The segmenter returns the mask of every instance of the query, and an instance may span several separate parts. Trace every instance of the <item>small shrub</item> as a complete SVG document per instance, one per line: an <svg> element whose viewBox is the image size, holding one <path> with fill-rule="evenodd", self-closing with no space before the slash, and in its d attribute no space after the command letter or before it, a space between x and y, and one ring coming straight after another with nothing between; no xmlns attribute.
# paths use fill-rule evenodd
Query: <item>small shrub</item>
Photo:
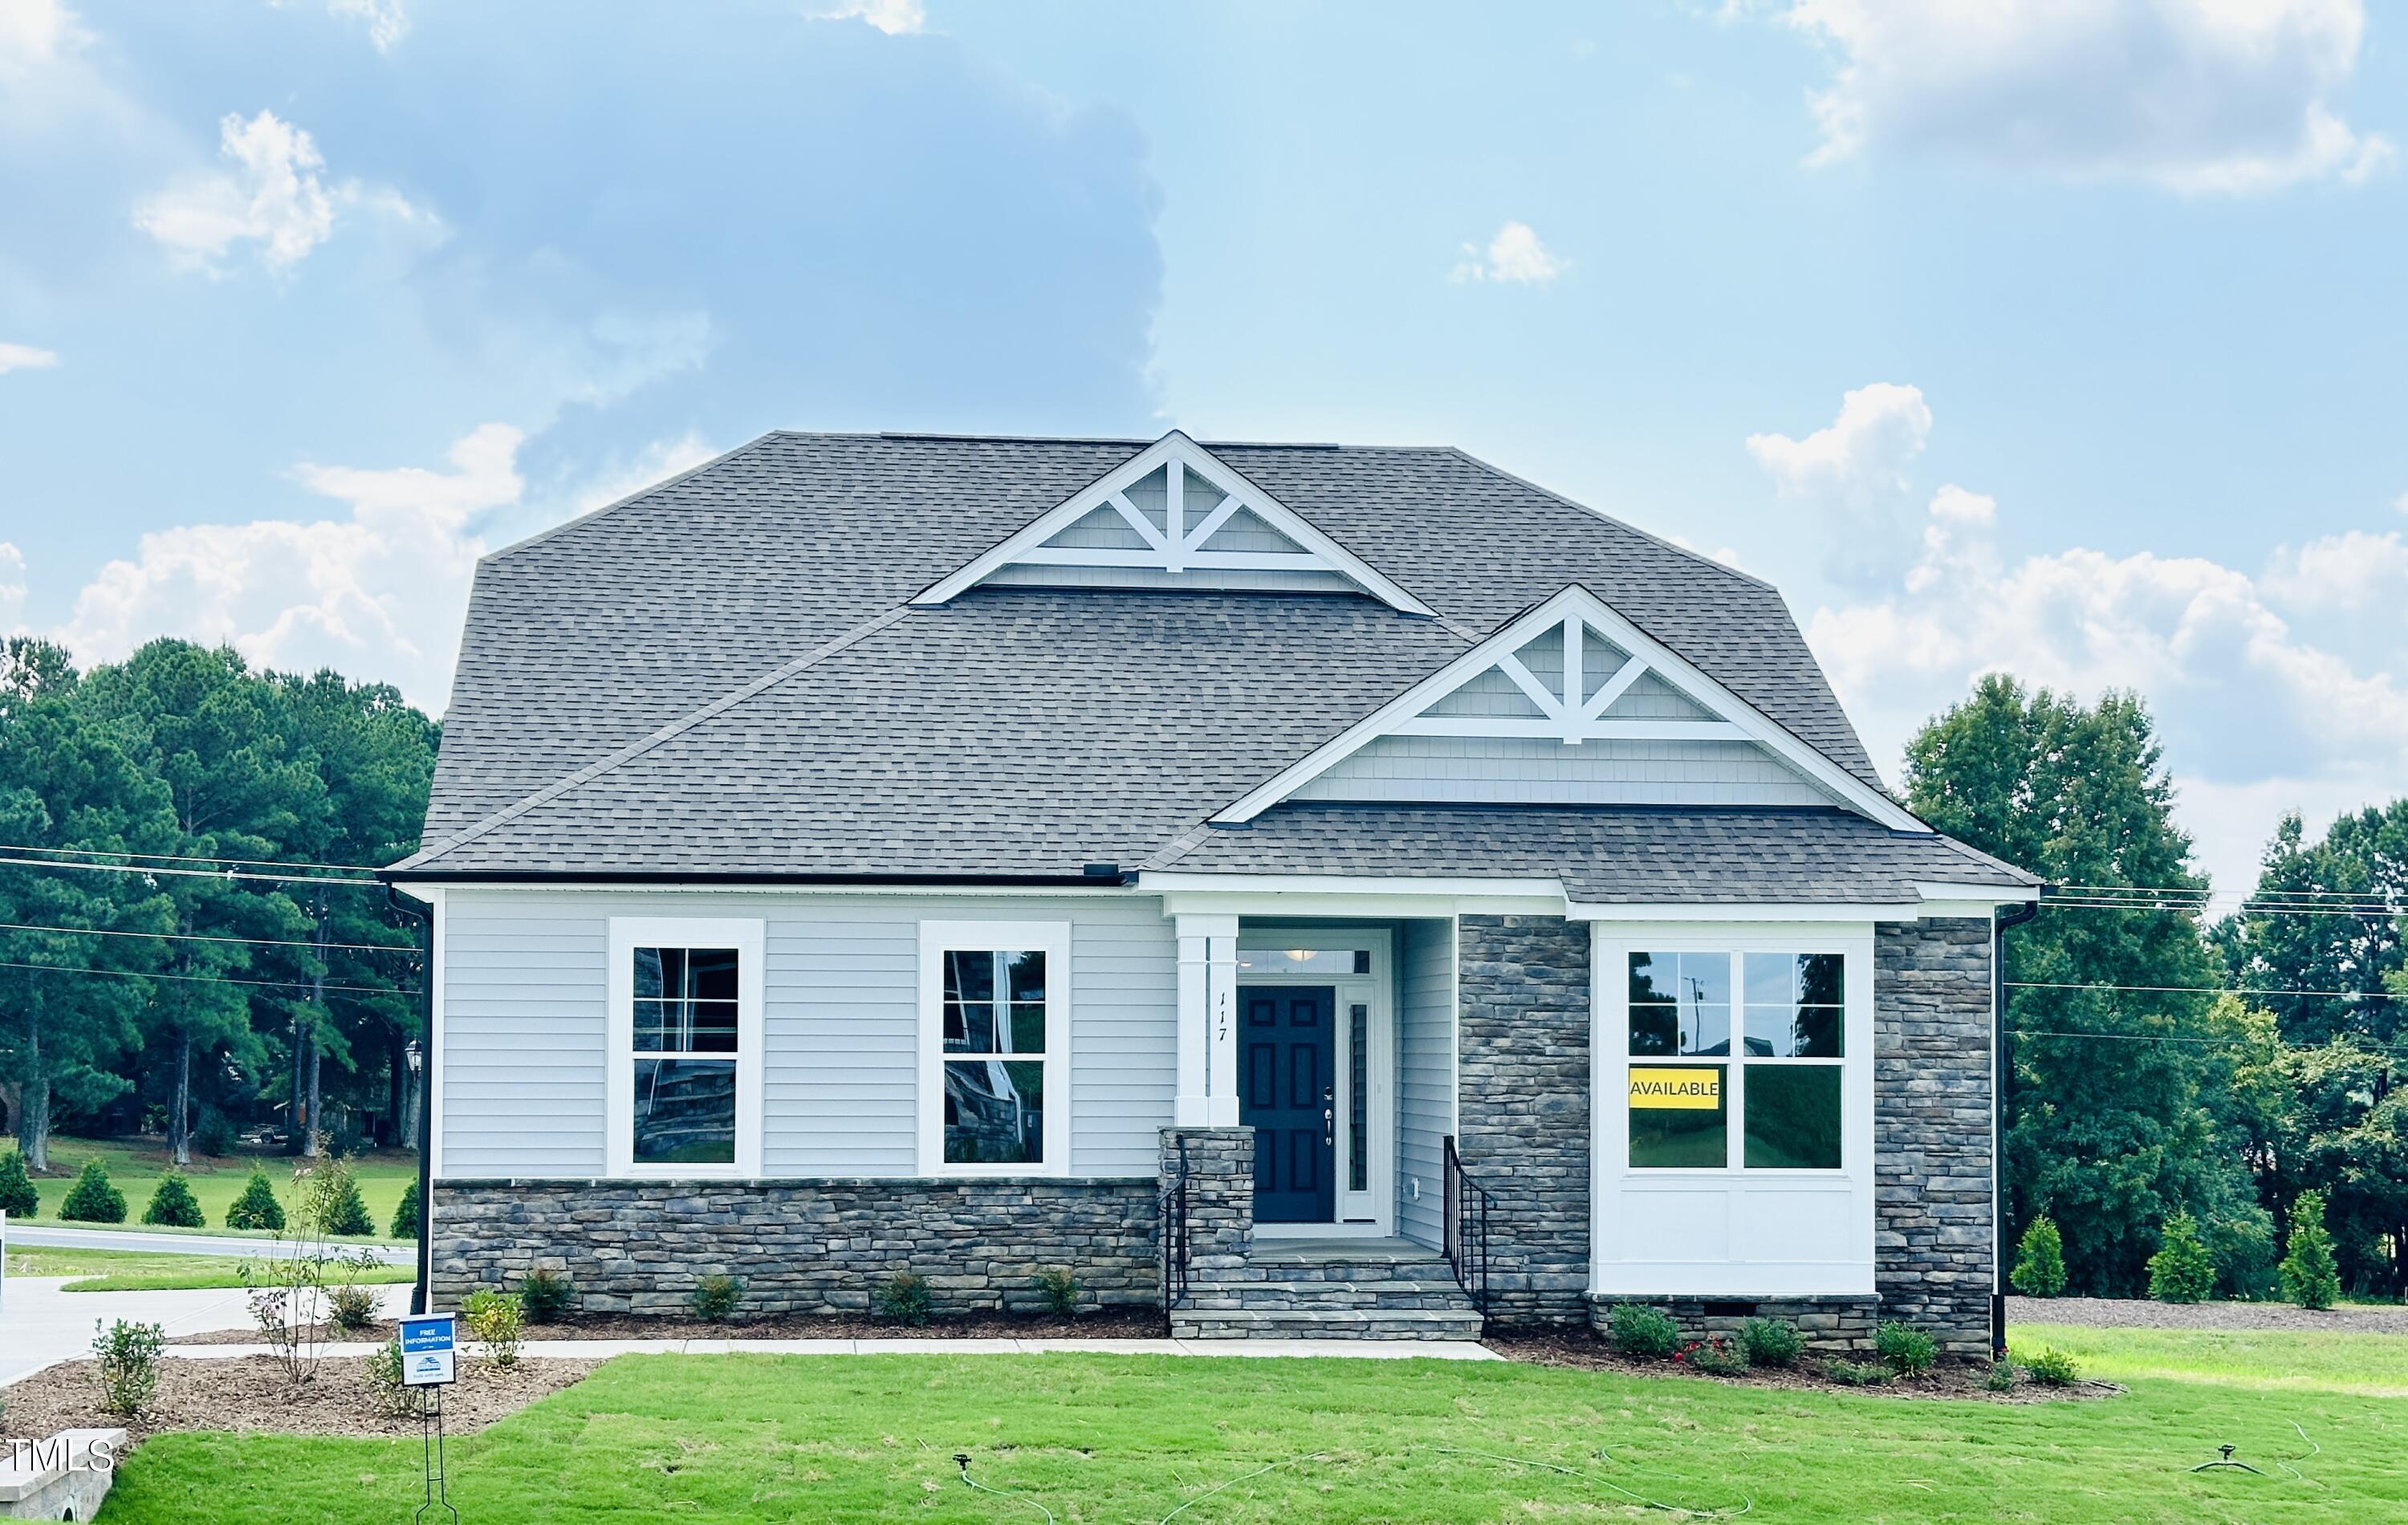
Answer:
<svg viewBox="0 0 2408 1525"><path fill-rule="evenodd" d="M1658 1309L1640 1304L1620 1304L1610 1313L1607 1339L1610 1345L1620 1354L1639 1360L1663 1360L1673 1354L1682 1345L1678 1323Z"/></svg>
<svg viewBox="0 0 2408 1525"><path fill-rule="evenodd" d="M2148 1261L2150 1297L2170 1303L2198 1303L2212 1295L2216 1278L2214 1264L2190 1215L2180 1211L2168 1219L2161 1230L2160 1248Z"/></svg>
<svg viewBox="0 0 2408 1525"><path fill-rule="evenodd" d="M224 1226L230 1229L281 1231L286 1227L286 1216L274 1186L263 1166L255 1162L244 1189L225 1214Z"/></svg>
<svg viewBox="0 0 2408 1525"><path fill-rule="evenodd" d="M2051 1347L2043 1347L2036 1354L2024 1358L2021 1363L2022 1369L2036 1381L2050 1387L2067 1387L2079 1380L2079 1367L2074 1358Z"/></svg>
<svg viewBox="0 0 2408 1525"><path fill-rule="evenodd" d="M1893 1321L1881 1324L1876 1333L1876 1352L1882 1363L1899 1377L1914 1378L1928 1374L1937 1360L1937 1345L1930 1335L1907 1324Z"/></svg>
<svg viewBox="0 0 2408 1525"><path fill-rule="evenodd" d="M386 1342L366 1359L365 1375L377 1409L380 1414L390 1417L411 1413L415 1407L413 1391L403 1383L403 1363L399 1345L397 1340Z"/></svg>
<svg viewBox="0 0 2408 1525"><path fill-rule="evenodd" d="M741 1298L742 1283L736 1278L723 1274L710 1274L699 1278L690 1299L691 1306L697 1316L712 1322L724 1321L736 1312Z"/></svg>
<svg viewBox="0 0 2408 1525"><path fill-rule="evenodd" d="M206 1220L182 1173L172 1170L162 1177L142 1216L142 1222L148 1225L190 1228L205 1228Z"/></svg>
<svg viewBox="0 0 2408 1525"><path fill-rule="evenodd" d="M332 1322L343 1330L355 1331L369 1327L374 1321L380 1307L380 1298L371 1287L355 1284L344 1284L332 1287L327 1293L328 1315Z"/></svg>
<svg viewBox="0 0 2408 1525"><path fill-rule="evenodd" d="M1984 1388L1993 1392L2004 1392L2012 1390L2016 1384L2017 1369L2012 1360L2002 1357L1992 1363L1983 1380Z"/></svg>
<svg viewBox="0 0 2408 1525"><path fill-rule="evenodd" d="M376 1232L357 1183L350 1169L338 1158L329 1158L325 1163L326 1177L322 1187L324 1193L324 1233L333 1236L370 1236Z"/></svg>
<svg viewBox="0 0 2408 1525"><path fill-rule="evenodd" d="M132 1323L120 1319L105 1329L96 1322L93 1349L103 1410L117 1417L132 1417L139 1415L154 1392L158 1382L158 1361L165 1344L164 1328L158 1323Z"/></svg>
<svg viewBox="0 0 2408 1525"><path fill-rule="evenodd" d="M1073 1317L1077 1311L1079 1283L1072 1271L1065 1266L1040 1270L1036 1279L1048 1311L1064 1318Z"/></svg>
<svg viewBox="0 0 2408 1525"><path fill-rule="evenodd" d="M233 1120L218 1110L211 1109L205 1112L194 1136L194 1146L205 1156L221 1158L234 1154L239 1144L238 1131Z"/></svg>
<svg viewBox="0 0 2408 1525"><path fill-rule="evenodd" d="M523 1308L518 1297L485 1287L473 1293L462 1305L462 1318L486 1356L497 1369L509 1370L516 1365L523 1334Z"/></svg>
<svg viewBox="0 0 2408 1525"><path fill-rule="evenodd" d="M1785 1368L1795 1364L1804 1349L1802 1338L1795 1327L1783 1320L1762 1317L1751 1317L1742 1326L1738 1339L1749 1365L1760 1367Z"/></svg>
<svg viewBox="0 0 2408 1525"><path fill-rule="evenodd" d="M21 1151L11 1148L0 1154L0 1210L13 1218L32 1217L37 1212L39 1201L38 1192L28 1173Z"/></svg>
<svg viewBox="0 0 2408 1525"><path fill-rule="evenodd" d="M107 1170L98 1158L86 1162L77 1181L61 1204L59 1215L61 1220L118 1224L126 1220L127 1207L123 1194L111 1184Z"/></svg>
<svg viewBox="0 0 2408 1525"><path fill-rule="evenodd" d="M2329 1308L2340 1295L2340 1285L2331 1239L2324 1221L2325 1201L2321 1192L2302 1191L2292 1210L2289 1244L2279 1272L2286 1297L2307 1310Z"/></svg>
<svg viewBox="0 0 2408 1525"><path fill-rule="evenodd" d="M2061 1295L2067 1283L2060 1231L2048 1216L2038 1216L2023 1234L2010 1279L2015 1289L2024 1295L2038 1298L2052 1298Z"/></svg>
<svg viewBox="0 0 2408 1525"><path fill-rule="evenodd" d="M887 1319L910 1327L924 1327L929 1322L932 1311L931 1291L924 1278L907 1269L896 1271L876 1291L873 1301L877 1313Z"/></svg>
<svg viewBox="0 0 2408 1525"><path fill-rule="evenodd" d="M1858 1387L1885 1385L1892 1377L1889 1368L1877 1362L1862 1362L1837 1358L1824 1360L1821 1369L1822 1374L1828 1379L1843 1386Z"/></svg>
<svg viewBox="0 0 2408 1525"><path fill-rule="evenodd" d="M564 1273L546 1268L538 1268L528 1272L522 1280L519 1295L528 1321L539 1325L556 1322L573 1302L574 1293L570 1281Z"/></svg>
<svg viewBox="0 0 2408 1525"><path fill-rule="evenodd" d="M1742 1375L1749 1368L1748 1360L1740 1348L1727 1337L1711 1336L1705 1340L1690 1343L1675 1353L1673 1359L1702 1374L1720 1376Z"/></svg>
<svg viewBox="0 0 2408 1525"><path fill-rule="evenodd" d="M420 1198L418 1182L413 1178L407 1183L390 1226L390 1237L399 1240L417 1241L420 1231Z"/></svg>

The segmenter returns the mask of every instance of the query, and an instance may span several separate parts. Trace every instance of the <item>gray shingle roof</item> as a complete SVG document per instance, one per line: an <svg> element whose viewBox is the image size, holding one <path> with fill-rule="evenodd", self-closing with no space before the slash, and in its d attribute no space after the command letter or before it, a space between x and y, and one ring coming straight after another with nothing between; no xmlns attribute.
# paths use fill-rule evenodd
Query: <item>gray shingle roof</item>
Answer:
<svg viewBox="0 0 2408 1525"><path fill-rule="evenodd" d="M1799 901L1803 902L1913 903L1920 882L2024 887L2039 881L1945 836L1902 833L1841 809L1405 806L1288 802L1240 828L1213 828L1194 849L1151 866L1176 873L1256 873L1400 877L1526 877L1560 879L1570 899L1589 903Z"/></svg>
<svg viewBox="0 0 2408 1525"><path fill-rule="evenodd" d="M908 599L1143 448L1144 442L781 433L765 437L695 472L490 557L479 567L420 859L410 866L488 871L1074 873L1087 861L1134 865L1466 648L1461 635L1361 597L979 589L940 609L906 609ZM1212 444L1207 448L1455 624L1484 632L1576 581L1869 784L1880 781L1777 594L1763 583L1560 499L1450 449Z"/></svg>

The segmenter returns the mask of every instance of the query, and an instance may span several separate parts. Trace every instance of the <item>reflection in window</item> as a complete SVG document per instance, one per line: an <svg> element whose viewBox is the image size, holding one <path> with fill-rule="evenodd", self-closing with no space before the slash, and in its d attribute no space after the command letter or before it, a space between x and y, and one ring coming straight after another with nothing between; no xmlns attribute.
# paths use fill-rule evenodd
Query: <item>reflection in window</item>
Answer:
<svg viewBox="0 0 2408 1525"><path fill-rule="evenodd" d="M736 1158L738 955L737 949L650 947L634 948L632 1033L633 1094L632 1161L638 1164L734 1164Z"/></svg>
<svg viewBox="0 0 2408 1525"><path fill-rule="evenodd" d="M943 1086L943 1158L948 1164L1042 1163L1044 1151L1045 1057L1049 1042L1046 955L1041 951L948 950L942 954Z"/></svg>
<svg viewBox="0 0 2408 1525"><path fill-rule="evenodd" d="M1844 957L1834 953L1680 953L1629 955L1629 1164L1638 1169L1837 1170L1843 1164ZM1730 1043L1733 993L1737 992L1742 1043L1733 1056ZM1734 1059L1730 1064L1682 1063L1692 1057Z"/></svg>

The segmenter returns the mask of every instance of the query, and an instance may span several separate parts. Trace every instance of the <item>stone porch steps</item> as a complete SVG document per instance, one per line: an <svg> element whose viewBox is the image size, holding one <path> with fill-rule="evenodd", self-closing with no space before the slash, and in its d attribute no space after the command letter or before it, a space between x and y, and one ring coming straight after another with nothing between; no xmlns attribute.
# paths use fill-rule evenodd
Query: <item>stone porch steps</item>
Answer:
<svg viewBox="0 0 2408 1525"><path fill-rule="evenodd" d="M1297 1308L1179 1309L1172 1316L1173 1337L1202 1340L1237 1339L1348 1339L1430 1341L1475 1341L1480 1336L1483 1321L1466 1300L1460 1310L1435 1308Z"/></svg>
<svg viewBox="0 0 2408 1525"><path fill-rule="evenodd" d="M1442 1258L1427 1247L1399 1240L1273 1241L1256 1240L1241 1261L1218 1263L1199 1274L1170 1318L1174 1336L1200 1339L1316 1339L1472 1340L1480 1334L1482 1319Z"/></svg>

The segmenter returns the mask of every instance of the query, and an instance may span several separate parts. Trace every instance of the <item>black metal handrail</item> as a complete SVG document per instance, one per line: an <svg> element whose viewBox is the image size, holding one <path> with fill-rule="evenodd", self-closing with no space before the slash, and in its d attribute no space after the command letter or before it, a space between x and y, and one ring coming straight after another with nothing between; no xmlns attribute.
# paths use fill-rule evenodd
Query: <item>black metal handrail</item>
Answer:
<svg viewBox="0 0 2408 1525"><path fill-rule="evenodd" d="M1494 1195L1466 1172L1453 1134L1442 1140L1443 1223L1442 1249L1455 1275L1484 1322L1488 1310L1488 1289L1490 1260L1489 1220L1494 1205Z"/></svg>
<svg viewBox="0 0 2408 1525"><path fill-rule="evenodd" d="M1166 1331L1170 1327L1172 1311L1182 1303L1187 1294L1191 1248L1188 1208L1189 1169L1185 1141L1178 1143L1176 1168L1160 1186L1157 1209L1162 1262L1163 1306Z"/></svg>

